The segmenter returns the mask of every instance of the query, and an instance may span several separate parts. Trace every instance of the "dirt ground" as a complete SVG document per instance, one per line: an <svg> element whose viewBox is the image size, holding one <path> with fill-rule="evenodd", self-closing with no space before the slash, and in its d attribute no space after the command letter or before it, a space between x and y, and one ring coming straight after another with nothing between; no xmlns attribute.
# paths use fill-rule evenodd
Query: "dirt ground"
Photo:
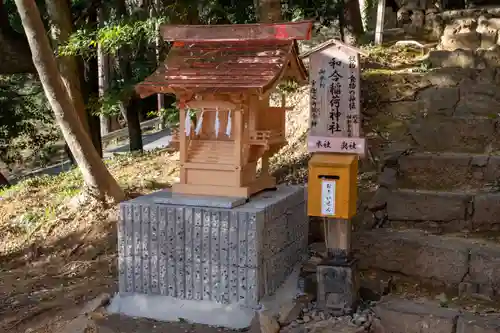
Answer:
<svg viewBox="0 0 500 333"><path fill-rule="evenodd" d="M75 316L85 302L104 292L112 293L115 289L116 271L115 237L114 223L103 223L102 228L89 229L85 238L80 235L73 235L47 247L36 247L32 246L12 255L8 258L0 258L2 265L0 273L0 332L54 332ZM84 244L79 242L94 238L100 241ZM28 265L23 265L24 260L28 261Z"/></svg>
<svg viewBox="0 0 500 333"><path fill-rule="evenodd" d="M9 258L10 265L3 265L0 274L0 332L39 333L52 333L64 328L68 323L78 315L85 303L103 293L113 294L117 290L116 281L116 230L114 221L108 221L95 228L90 229L83 235L69 237L50 247L26 249L25 253L19 253ZM232 332L228 330L184 323L165 323L148 320L140 320L111 314L96 321L99 326L109 328L110 332L131 333L147 332L156 333L163 332L176 333L205 332L203 333ZM21 262L37 256L25 266ZM96 239L96 242L79 243L90 239ZM6 262L5 258L0 258L2 263Z"/></svg>
<svg viewBox="0 0 500 333"><path fill-rule="evenodd" d="M222 328L217 328L194 324L184 323L172 323L158 322L150 320L128 318L126 317L116 315L112 315L105 318L105 319L97 321L98 327L110 329L111 332L116 333L140 333L144 332L155 333L215 333L221 332L232 333L240 332Z"/></svg>

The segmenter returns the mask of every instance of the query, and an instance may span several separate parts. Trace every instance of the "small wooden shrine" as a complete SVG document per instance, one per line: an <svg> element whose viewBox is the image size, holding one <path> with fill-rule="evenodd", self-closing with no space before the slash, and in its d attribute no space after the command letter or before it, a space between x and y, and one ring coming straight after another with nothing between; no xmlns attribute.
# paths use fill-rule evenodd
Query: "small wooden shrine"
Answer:
<svg viewBox="0 0 500 333"><path fill-rule="evenodd" d="M203 26L182 26L166 25L161 27L161 33L165 41L173 42L166 60L150 77L136 86L136 90L142 98L158 93L172 93L177 96L181 122L173 140L178 142L180 154L180 182L173 185L173 192L181 194L246 197L265 189L275 187L277 181L268 173L269 158L286 144L285 133L285 105L270 107L269 100L274 89L283 79L292 79L301 84L307 84L307 71L298 56L297 40L310 39L312 21L278 24L219 25ZM257 174L257 164L261 159L261 171Z"/></svg>

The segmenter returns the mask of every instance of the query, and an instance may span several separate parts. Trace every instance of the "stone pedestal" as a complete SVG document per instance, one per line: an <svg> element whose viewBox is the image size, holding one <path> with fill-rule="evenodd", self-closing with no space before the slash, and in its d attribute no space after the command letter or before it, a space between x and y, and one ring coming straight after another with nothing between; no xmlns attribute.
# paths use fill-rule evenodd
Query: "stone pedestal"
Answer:
<svg viewBox="0 0 500 333"><path fill-rule="evenodd" d="M359 289L356 266L356 260L348 257L343 253L336 253L331 258L323 261L317 268L317 301L320 308L331 311L336 315L345 315L350 313L354 309L358 294Z"/></svg>
<svg viewBox="0 0 500 333"><path fill-rule="evenodd" d="M262 192L249 200L234 198L214 198L194 196L177 196L166 190L137 198L121 204L118 232L119 260L119 294L124 295L135 294L172 297L178 300L205 301L221 304L237 304L256 309L262 297L274 293L292 271L294 266L307 253L308 220L306 212L304 188L299 186L279 186L276 191Z"/></svg>

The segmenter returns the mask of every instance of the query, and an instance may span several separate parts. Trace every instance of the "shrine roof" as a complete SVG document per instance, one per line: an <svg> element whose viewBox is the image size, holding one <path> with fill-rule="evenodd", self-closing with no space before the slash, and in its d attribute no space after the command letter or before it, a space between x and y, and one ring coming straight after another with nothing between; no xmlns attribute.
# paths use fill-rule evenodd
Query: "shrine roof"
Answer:
<svg viewBox="0 0 500 333"><path fill-rule="evenodd" d="M260 94L275 86L281 79L291 76L301 83L305 83L307 79L307 72L302 62L298 57L297 38L308 38L310 22L303 23L293 26L287 30L288 24L276 25L264 25L218 26L219 30L205 26L205 30L199 29L200 26L169 26L162 30L164 38L168 39L165 31L170 31L171 38L175 40L166 60L155 72L144 81L136 86L137 93L143 98L156 93L174 93L185 90L197 93L209 92L213 93L251 91ZM236 31L236 37L230 37L230 31ZM275 26L282 26L278 30ZM223 31L218 35L216 31ZM213 34L206 33L212 30Z"/></svg>
<svg viewBox="0 0 500 333"><path fill-rule="evenodd" d="M343 42L336 39L331 39L318 45L308 51L301 54L300 57L302 59L306 58L317 52L319 52L324 49L333 46L339 46L349 50L353 52L357 53L366 57L368 56L368 54L359 48L343 43Z"/></svg>

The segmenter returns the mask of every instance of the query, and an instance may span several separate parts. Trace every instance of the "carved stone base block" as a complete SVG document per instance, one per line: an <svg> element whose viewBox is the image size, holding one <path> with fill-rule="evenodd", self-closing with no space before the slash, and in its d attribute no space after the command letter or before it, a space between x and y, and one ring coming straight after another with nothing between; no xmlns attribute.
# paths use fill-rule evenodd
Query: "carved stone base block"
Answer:
<svg viewBox="0 0 500 333"><path fill-rule="evenodd" d="M240 304L252 308L256 307L263 296L274 293L292 271L295 265L307 251L308 219L306 213L304 188L299 186L279 186L276 191L262 192L246 202L232 198L191 196L187 195L177 196L165 190L140 197L121 204L118 232L119 260L119 294L137 294L172 297L183 300L206 301L222 304Z"/></svg>
<svg viewBox="0 0 500 333"><path fill-rule="evenodd" d="M317 298L318 305L321 309L331 311L338 315L342 315L349 314L353 309L357 300L359 286L355 259L336 261L331 260L323 262L317 267L317 283L318 281Z"/></svg>

